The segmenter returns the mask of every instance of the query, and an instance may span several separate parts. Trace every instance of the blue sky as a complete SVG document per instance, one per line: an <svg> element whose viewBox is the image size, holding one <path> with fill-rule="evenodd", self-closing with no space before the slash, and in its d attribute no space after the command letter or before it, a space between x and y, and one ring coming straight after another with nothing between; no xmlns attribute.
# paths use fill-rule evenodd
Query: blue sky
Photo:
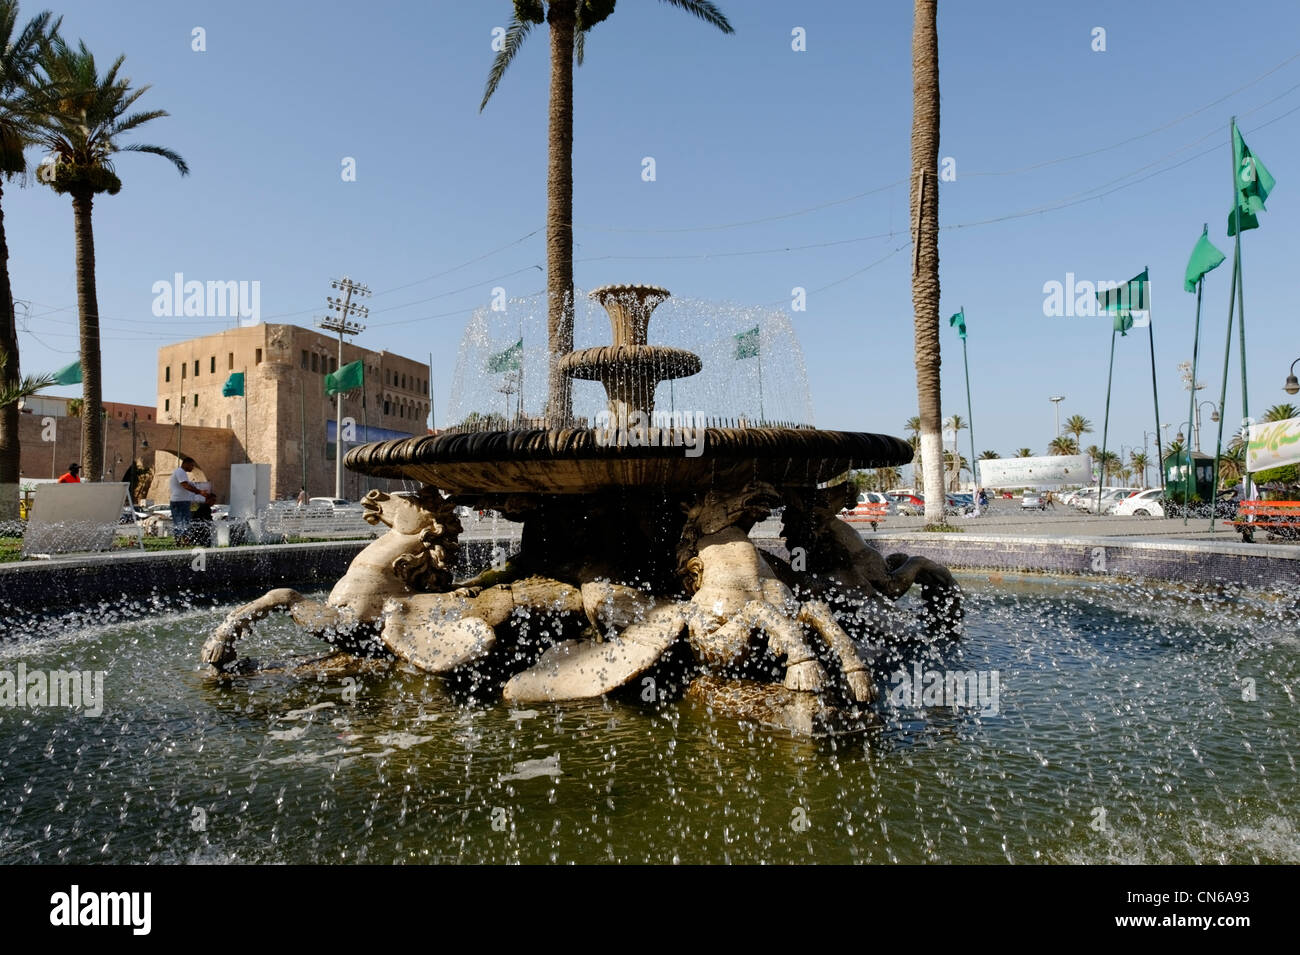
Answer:
<svg viewBox="0 0 1300 955"><path fill-rule="evenodd" d="M376 291L362 344L422 358L433 351L436 407L446 408L461 331L498 285L517 297L543 288L547 58L546 30L535 31L484 113L478 111L495 28L508 22L508 0L344 3L53 0L67 37L82 38L105 64L125 52L125 75L153 86L138 106L170 111L138 136L177 149L193 170L185 179L159 157L125 154L117 162L124 190L95 204L99 302L104 322L105 399L153 404L156 347L229 326L228 320L154 317L152 285L182 271L187 279L260 281L262 320L307 324L323 312L330 279L346 273ZM1232 254L1223 226L1231 200L1230 115L1278 181L1258 230L1243 236L1252 411L1288 399L1280 387L1300 345L1293 293L1300 178L1300 12L1290 0L1251 3L1249 18L1219 3L1023 2L940 4L941 155L956 160L956 180L940 185L942 314L966 310L977 450L1044 449L1054 432L1051 394L1066 395L1060 412L1092 418L1100 444L1110 332L1106 319L1044 316L1045 282L1123 280L1150 266L1162 419L1176 432L1188 411L1176 364L1190 357L1195 298L1181 289L1185 261L1205 221L1217 246ZM803 348L817 425L897 434L916 411L906 182L911 118L910 3L718 1L738 31L733 37L653 0L622 0L613 18L593 29L575 79L576 281L581 288L622 281L654 282L690 298L747 304L790 302L793 287L807 289L807 310L789 314ZM20 339L25 372L52 370L76 358L76 304L71 202L41 186L6 187L3 201L15 298L32 303ZM1134 446L1154 427L1146 332L1119 341L1109 446ZM1231 262L1206 281L1200 399L1218 400ZM967 414L959 339L943 328L943 414ZM1227 420L1241 417L1235 337ZM191 50L193 28L206 30L206 52ZM342 179L343 157L356 159L356 182ZM793 28L805 29L806 51L791 50ZM655 181L641 179L644 156L655 157ZM1106 51L1093 51L1093 28L1105 28Z"/></svg>

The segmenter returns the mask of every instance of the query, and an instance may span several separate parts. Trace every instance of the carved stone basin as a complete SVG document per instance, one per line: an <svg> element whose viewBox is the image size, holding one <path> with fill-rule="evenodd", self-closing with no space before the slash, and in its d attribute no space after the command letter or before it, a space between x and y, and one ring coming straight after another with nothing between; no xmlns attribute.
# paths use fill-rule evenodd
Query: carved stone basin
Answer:
<svg viewBox="0 0 1300 955"><path fill-rule="evenodd" d="M756 479L780 487L815 487L852 468L899 466L912 460L912 448L899 438L868 433L761 427L700 429L688 439L703 439L695 448L683 444L681 431L650 429L646 435L655 444L620 444L598 429L542 429L444 434L370 444L355 448L344 459L350 469L377 477L414 479L455 494L527 493L538 494L590 494L618 488L660 488L669 492L693 492L716 486L739 486Z"/></svg>

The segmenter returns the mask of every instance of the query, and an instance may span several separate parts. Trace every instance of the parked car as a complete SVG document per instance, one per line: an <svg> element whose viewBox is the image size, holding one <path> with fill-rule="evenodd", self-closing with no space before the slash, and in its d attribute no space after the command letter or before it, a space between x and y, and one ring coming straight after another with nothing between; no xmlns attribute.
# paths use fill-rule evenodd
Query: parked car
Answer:
<svg viewBox="0 0 1300 955"><path fill-rule="evenodd" d="M1158 488L1141 491L1116 503L1110 513L1116 516L1144 516L1165 517L1165 512L1162 502L1163 490Z"/></svg>
<svg viewBox="0 0 1300 955"><path fill-rule="evenodd" d="M898 514L906 516L919 516L923 514L925 505L924 498L914 494L906 493L888 495L893 502Z"/></svg>
<svg viewBox="0 0 1300 955"><path fill-rule="evenodd" d="M1037 491L1032 491L1028 489L1024 491L1021 501L1021 505L1022 510L1028 510L1035 509L1041 511L1046 510L1046 500L1045 496Z"/></svg>
<svg viewBox="0 0 1300 955"><path fill-rule="evenodd" d="M1098 514L1108 514L1113 507L1134 493L1133 489L1127 488L1111 488L1102 490L1099 499L1095 489L1080 500L1079 508L1089 513Z"/></svg>
<svg viewBox="0 0 1300 955"><path fill-rule="evenodd" d="M947 513L963 515L972 513L975 508L973 496L969 494L948 493L945 500Z"/></svg>

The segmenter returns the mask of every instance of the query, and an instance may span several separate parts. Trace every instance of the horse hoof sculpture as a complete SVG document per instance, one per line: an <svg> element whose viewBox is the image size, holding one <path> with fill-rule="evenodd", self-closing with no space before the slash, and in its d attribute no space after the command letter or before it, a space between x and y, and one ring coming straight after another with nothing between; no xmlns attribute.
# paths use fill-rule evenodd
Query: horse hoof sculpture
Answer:
<svg viewBox="0 0 1300 955"><path fill-rule="evenodd" d="M366 520L390 529L362 551L322 603L280 588L232 611L202 647L201 662L215 676L239 669L236 644L255 622L277 609L342 650L363 656L388 655L472 690L520 704L593 698L626 688L648 701L682 695L717 704L717 711L798 732L817 732L836 714L858 713L877 695L868 660L890 629L915 618L893 603L919 584L922 627L929 634L955 635L961 619L961 591L946 568L923 558L880 554L836 514L844 504L848 468L906 464L912 450L896 438L804 428L709 428L689 443L705 453L689 456L668 434L647 434L632 442L612 441L598 429L572 427L442 435L362 446L347 454L348 467L375 476L417 478L427 485L414 496L371 491L363 502ZM629 388L628 379L680 377L699 370L688 354L645 344L650 310L669 293L649 286L616 286L593 292L611 313L617 347L579 352L565 367L607 382L611 413L634 428L671 431L676 422L641 408L654 388ZM457 584L453 579L462 528L454 510L459 505L494 509L523 524L520 550L506 565ZM790 561L754 546L749 530L779 507Z"/></svg>

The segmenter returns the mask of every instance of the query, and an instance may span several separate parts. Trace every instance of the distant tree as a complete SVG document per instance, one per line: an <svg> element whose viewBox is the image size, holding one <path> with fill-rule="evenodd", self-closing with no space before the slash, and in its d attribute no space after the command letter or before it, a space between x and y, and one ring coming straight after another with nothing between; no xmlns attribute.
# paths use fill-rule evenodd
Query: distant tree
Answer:
<svg viewBox="0 0 1300 955"><path fill-rule="evenodd" d="M1078 444L1076 439L1072 436L1063 434L1054 439L1049 444L1047 449L1050 455L1074 455L1079 453Z"/></svg>
<svg viewBox="0 0 1300 955"><path fill-rule="evenodd" d="M1150 461L1146 453L1137 451L1130 452L1130 465L1134 473L1141 476L1141 480L1144 485L1146 484L1146 474L1147 470L1150 465Z"/></svg>
<svg viewBox="0 0 1300 955"><path fill-rule="evenodd" d="M999 460L1000 456L997 452L990 450L984 450L979 456L979 460Z"/></svg>
<svg viewBox="0 0 1300 955"><path fill-rule="evenodd" d="M1018 458L1026 458L1034 456L1034 452L1028 448L1018 448L1014 456Z"/></svg>
<svg viewBox="0 0 1300 955"><path fill-rule="evenodd" d="M1074 436L1076 442L1080 441L1083 434L1092 433L1093 429L1092 423L1085 417L1081 415L1073 415L1068 418L1063 427L1063 431Z"/></svg>
<svg viewBox="0 0 1300 955"><path fill-rule="evenodd" d="M1264 422L1274 422L1286 420L1291 418L1300 417L1300 409L1295 406L1287 403L1272 406L1266 411L1261 419Z"/></svg>

